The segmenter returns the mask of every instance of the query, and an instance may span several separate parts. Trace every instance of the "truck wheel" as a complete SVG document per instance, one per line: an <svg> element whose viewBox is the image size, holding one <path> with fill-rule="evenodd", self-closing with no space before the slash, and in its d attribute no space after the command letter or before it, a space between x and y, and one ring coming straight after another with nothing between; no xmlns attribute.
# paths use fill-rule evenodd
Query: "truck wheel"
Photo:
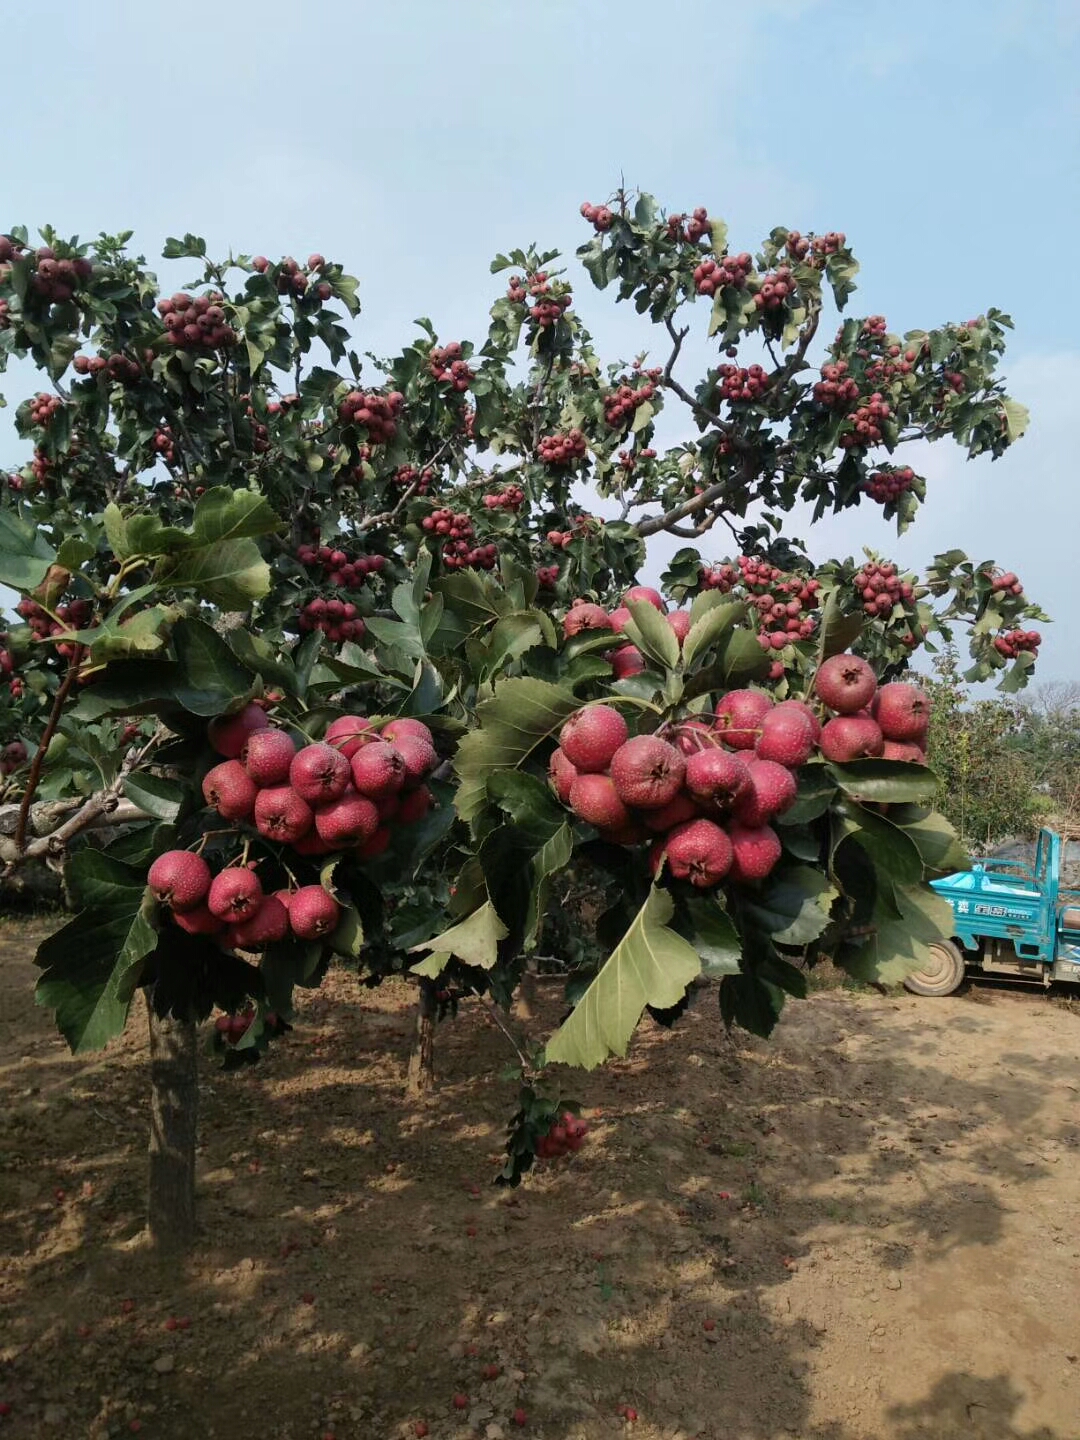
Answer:
<svg viewBox="0 0 1080 1440"><path fill-rule="evenodd" d="M928 947L932 958L926 967L907 976L903 982L906 989L915 994L923 996L945 996L954 992L960 985L965 975L965 964L962 954L952 941L932 942Z"/></svg>

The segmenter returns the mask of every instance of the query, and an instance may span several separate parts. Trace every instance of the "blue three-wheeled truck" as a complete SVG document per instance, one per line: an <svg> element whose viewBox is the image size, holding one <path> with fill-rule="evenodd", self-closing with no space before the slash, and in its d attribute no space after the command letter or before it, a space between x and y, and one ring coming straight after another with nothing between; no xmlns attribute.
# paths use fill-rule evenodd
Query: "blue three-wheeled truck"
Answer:
<svg viewBox="0 0 1080 1440"><path fill-rule="evenodd" d="M1033 862L998 858L975 861L971 870L932 881L933 888L951 904L954 914L954 938L931 945L933 963L905 979L906 988L919 995L944 996L956 991L967 971L1031 981L1047 986L1056 981L1080 983L1080 834L1060 834L1044 828L1040 833Z"/></svg>

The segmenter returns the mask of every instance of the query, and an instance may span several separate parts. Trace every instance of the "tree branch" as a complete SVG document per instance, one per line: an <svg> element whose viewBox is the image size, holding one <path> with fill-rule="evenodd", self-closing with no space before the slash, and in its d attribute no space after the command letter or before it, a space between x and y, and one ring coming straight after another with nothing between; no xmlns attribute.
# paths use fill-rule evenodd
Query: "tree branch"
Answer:
<svg viewBox="0 0 1080 1440"><path fill-rule="evenodd" d="M14 842L17 853L24 849L31 806L39 783L45 756L61 718L64 706L77 680L83 653L82 647L77 647L71 659L66 673L56 693L45 728L33 758L25 792L19 810Z"/></svg>
<svg viewBox="0 0 1080 1440"><path fill-rule="evenodd" d="M31 817L35 831L66 810L70 817L58 827L20 847L16 841L7 838L4 833L15 820L16 807L0 807L0 861L4 862L4 874L10 874L23 865L40 859L57 859L64 853L70 840L85 831L128 824L151 817L133 802L118 798L111 787L83 803L72 815L69 810L74 802L45 802L32 808Z"/></svg>

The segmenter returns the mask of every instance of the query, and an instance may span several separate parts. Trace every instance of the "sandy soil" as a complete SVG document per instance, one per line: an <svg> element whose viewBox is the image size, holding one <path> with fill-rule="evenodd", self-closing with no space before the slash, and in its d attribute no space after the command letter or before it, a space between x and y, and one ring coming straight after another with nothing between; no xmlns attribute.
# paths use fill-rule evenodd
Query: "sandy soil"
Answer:
<svg viewBox="0 0 1080 1440"><path fill-rule="evenodd" d="M233 1075L205 1066L200 1187L204 1240L197 1258L176 1270L160 1269L140 1241L145 1132L142 1024L103 1057L72 1059L31 999L33 928L7 923L0 930L0 1389L3 1439L144 1435L162 1440L257 1436L264 1440L373 1440L428 1432L432 1440L504 1437L769 1440L1075 1440L1080 1434L1080 1012L1041 997L979 990L945 1000L889 999L835 989L792 1007L773 1043L726 1037L708 991L672 1033L646 1024L629 1057L575 1087L595 1122L581 1153L533 1173L516 1193L489 1186L513 1090L482 1079L505 1063L505 1040L476 1007L438 1030L439 1091L423 1104L406 1100L403 1084L411 1027L406 987L367 992L344 974L306 1004L296 1030L265 1065ZM558 1013L555 991L534 1028Z"/></svg>

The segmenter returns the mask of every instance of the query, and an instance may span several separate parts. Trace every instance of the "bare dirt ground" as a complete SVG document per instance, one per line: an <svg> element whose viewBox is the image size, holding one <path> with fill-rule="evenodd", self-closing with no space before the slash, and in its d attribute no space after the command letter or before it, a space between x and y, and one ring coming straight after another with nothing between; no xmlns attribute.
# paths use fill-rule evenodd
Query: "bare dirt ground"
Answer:
<svg viewBox="0 0 1080 1440"><path fill-rule="evenodd" d="M262 1440L397 1440L426 1422L431 1440L504 1437L773 1440L1076 1440L1080 1432L1080 1016L1041 997L982 991L941 1001L829 991L792 1006L772 1044L725 1036L709 992L670 1034L646 1023L629 1056L575 1088L595 1119L586 1147L506 1193L489 1185L513 1091L482 1078L505 1062L505 1040L477 1008L440 1027L436 1049L442 1085L430 1102L408 1102L402 1089L411 1028L406 987L367 992L346 974L306 1002L297 1028L264 1065L232 1075L205 1066L200 1190L205 1238L195 1261L162 1271L139 1240L143 1181L145 1052L141 1024L103 1057L72 1059L31 1000L33 928L9 923L0 930L0 1391L2 1440L141 1435L159 1440L257 1436ZM555 992L536 1029L558 1013Z"/></svg>

